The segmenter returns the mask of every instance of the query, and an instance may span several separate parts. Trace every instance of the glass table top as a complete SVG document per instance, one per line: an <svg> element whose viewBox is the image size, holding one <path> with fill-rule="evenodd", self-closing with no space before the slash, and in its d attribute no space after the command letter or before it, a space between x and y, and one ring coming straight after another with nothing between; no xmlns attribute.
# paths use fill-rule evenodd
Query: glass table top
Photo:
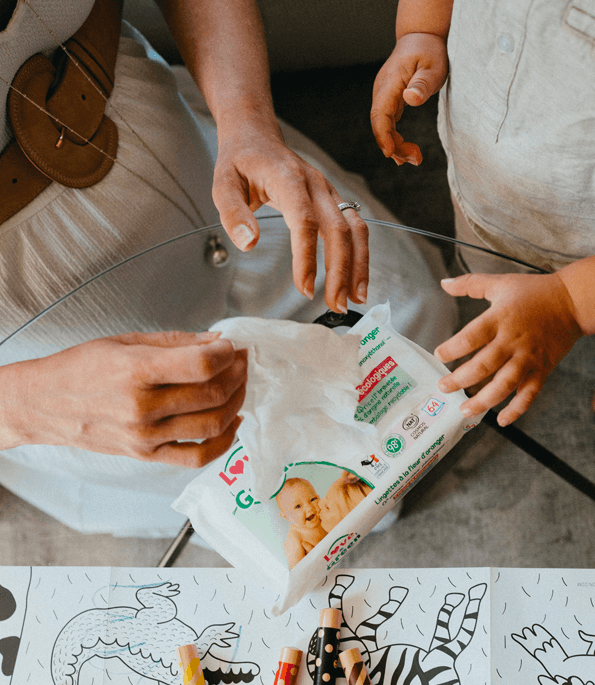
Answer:
<svg viewBox="0 0 595 685"><path fill-rule="evenodd" d="M590 405L595 383L592 340L583 339L552 374L533 407L516 424L504 431L496 431L493 414L463 439L405 499L400 519L388 521L383 532L373 533L350 555L347 565L385 567L456 566L566 566L587 567L595 565L594 505L595 455L595 422ZM288 231L281 216L260 217L261 239L255 250L244 254L235 249L219 224L202 228L156 246L106 270L89 274L48 307L25 308L9 326L0 327L0 365L48 355L90 339L131 331L180 330L203 331L229 315L289 319L309 323L321 317L341 331L341 316L327 313L323 295L323 254L320 248L316 293L312 302L301 296L293 286ZM390 301L394 328L430 351L486 307L488 303L452 298L439 288L439 278L460 273L468 264L495 272L544 273L539 269L492 252L396 224L366 219L370 232L370 282L367 305L349 304L349 311L363 313L376 304ZM12 539L2 543L3 564L28 564L157 566L175 535L156 532L157 539L80 533L53 519L5 489L0 492L0 523L4 521ZM178 565L227 565L221 557L191 541L174 561ZM448 272L442 255L450 259Z"/></svg>

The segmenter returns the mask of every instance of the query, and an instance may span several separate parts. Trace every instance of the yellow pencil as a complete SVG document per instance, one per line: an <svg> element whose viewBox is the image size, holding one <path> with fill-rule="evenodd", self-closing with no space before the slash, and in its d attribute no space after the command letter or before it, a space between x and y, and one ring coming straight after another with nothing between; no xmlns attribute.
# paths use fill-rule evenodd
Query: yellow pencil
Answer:
<svg viewBox="0 0 595 685"><path fill-rule="evenodd" d="M197 647L194 643L176 648L176 652L178 659L183 685L205 685L205 681L201 665Z"/></svg>

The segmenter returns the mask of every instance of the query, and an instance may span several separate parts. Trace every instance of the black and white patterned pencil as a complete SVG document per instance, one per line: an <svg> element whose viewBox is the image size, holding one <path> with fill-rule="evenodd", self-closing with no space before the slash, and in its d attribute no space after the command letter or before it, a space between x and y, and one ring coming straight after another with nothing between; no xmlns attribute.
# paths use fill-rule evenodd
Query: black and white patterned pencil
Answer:
<svg viewBox="0 0 595 685"><path fill-rule="evenodd" d="M338 664L338 652L340 636L340 629L342 621L342 614L340 610L328 608L321 611L317 636L316 658L314 676L314 685L334 685L335 681Z"/></svg>

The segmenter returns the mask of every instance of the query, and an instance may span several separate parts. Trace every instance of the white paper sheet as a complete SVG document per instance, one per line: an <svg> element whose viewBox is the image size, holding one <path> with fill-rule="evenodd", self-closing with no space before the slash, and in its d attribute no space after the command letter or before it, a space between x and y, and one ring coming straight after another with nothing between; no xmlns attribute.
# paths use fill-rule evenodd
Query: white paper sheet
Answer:
<svg viewBox="0 0 595 685"><path fill-rule="evenodd" d="M156 685L182 685L174 652L176 645L197 643L208 685L233 682L269 685L273 682L281 648L290 645L304 652L297 685L312 685L313 657L308 650L322 607L341 608L344 614L340 650L358 646L376 685L445 685L591 685L595 676L595 570L553 569L344 569L330 573L319 587L287 614L274 619L269 608L276 599L268 590L248 584L237 569L169 569L54 567L0 567L0 685Z"/></svg>

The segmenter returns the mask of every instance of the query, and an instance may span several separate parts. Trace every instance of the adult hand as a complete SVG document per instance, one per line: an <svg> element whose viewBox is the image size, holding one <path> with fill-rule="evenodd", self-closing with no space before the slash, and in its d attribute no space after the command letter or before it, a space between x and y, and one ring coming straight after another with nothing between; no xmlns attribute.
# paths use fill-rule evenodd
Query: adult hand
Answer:
<svg viewBox="0 0 595 685"><path fill-rule="evenodd" d="M394 51L379 71L374 84L371 117L372 128L378 145L386 157L392 157L398 165L408 162L417 166L422 162L421 151L416 144L404 141L403 137L395 130L395 123L401 118L405 105L418 106L426 102L428 98L439 90L445 82L448 72L448 59L445 39L431 33L409 33L399 38Z"/></svg>
<svg viewBox="0 0 595 685"><path fill-rule="evenodd" d="M237 415L244 400L247 375L247 350L234 351L231 342L211 333L159 332L155 333L132 333L93 340L43 358L5 366L0 369L2 382L0 444L4 448L27 444L67 445L102 453L123 455L145 461L154 461L194 468L203 466L230 448L241 420ZM204 440L200 444L178 440Z"/></svg>
<svg viewBox="0 0 595 685"><path fill-rule="evenodd" d="M324 241L326 277L325 284L325 303L334 311L347 313L347 299L361 303L366 301L368 281L368 228L353 209L340 211L337 205L348 198L341 198L322 173L307 163L285 145L276 122L255 120L236 121L228 132L219 124L219 149L214 178L213 197L224 227L237 247L244 251L254 248L259 238L258 224L253 214L261 205L268 204L282 213L290 230L294 281L298 291L312 299L316 274L316 255L318 236Z"/></svg>
<svg viewBox="0 0 595 685"><path fill-rule="evenodd" d="M434 354L441 362L448 362L472 353L473 357L439 382L439 389L446 393L473 386L485 380L489 380L479 392L460 406L464 416L475 416L500 403L516 390L516 395L498 415L498 422L502 427L514 421L528 409L541 389L548 375L583 334L576 318L574 303L566 286L558 274L538 275L507 274L503 275L467 274L456 278L442 280L442 287L453 296L467 295L476 299L485 298L491 302L490 308L436 349Z"/></svg>

